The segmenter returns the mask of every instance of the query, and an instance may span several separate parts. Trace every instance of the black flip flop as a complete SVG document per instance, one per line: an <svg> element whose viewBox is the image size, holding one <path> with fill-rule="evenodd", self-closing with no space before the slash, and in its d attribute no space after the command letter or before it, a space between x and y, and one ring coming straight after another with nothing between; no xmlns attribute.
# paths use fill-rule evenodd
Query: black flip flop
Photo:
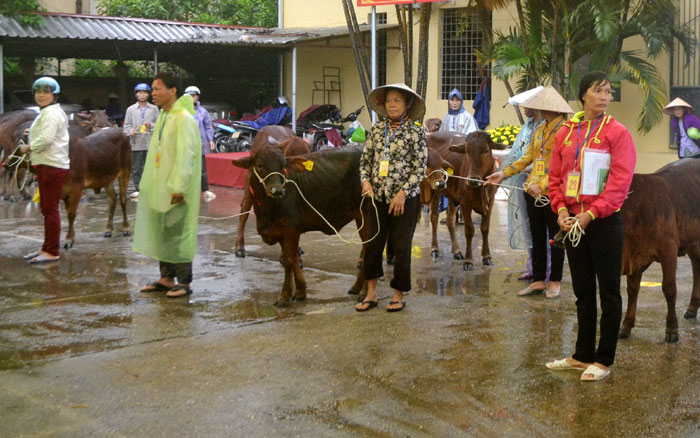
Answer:
<svg viewBox="0 0 700 438"><path fill-rule="evenodd" d="M191 294L192 294L192 290L189 286L185 285L176 285L176 286L170 289L169 289L168 293L176 291L185 291L185 293L181 295L174 296L166 294L166 297L171 298L179 298L187 296Z"/></svg>
<svg viewBox="0 0 700 438"><path fill-rule="evenodd" d="M144 288L141 289L140 292L144 293L161 292L170 291L172 288L166 286L156 281L155 281L144 287L148 287L152 285L153 289L144 290Z"/></svg>
<svg viewBox="0 0 700 438"><path fill-rule="evenodd" d="M390 300L389 305L401 304L401 307L395 308L391 308L387 307L386 310L388 312L397 312L401 311L406 307L406 303L403 301L391 301Z"/></svg>
<svg viewBox="0 0 700 438"><path fill-rule="evenodd" d="M377 301L372 301L367 300L363 301L359 304L367 304L369 305L365 308L360 309L360 308L355 307L355 310L359 312L362 312L367 311L373 308L377 307L378 303Z"/></svg>

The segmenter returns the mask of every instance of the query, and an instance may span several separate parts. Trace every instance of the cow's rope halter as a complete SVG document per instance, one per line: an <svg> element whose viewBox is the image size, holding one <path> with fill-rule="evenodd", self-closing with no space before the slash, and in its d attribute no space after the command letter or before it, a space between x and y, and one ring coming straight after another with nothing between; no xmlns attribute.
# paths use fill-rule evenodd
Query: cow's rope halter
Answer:
<svg viewBox="0 0 700 438"><path fill-rule="evenodd" d="M17 151L21 148L26 145L21 138L18 145L8 157L8 161L5 167L10 168L14 167L14 178L15 184L20 192L25 188L26 184L26 179L25 177L20 188L19 184L18 179L18 171L23 162L30 163L29 154L16 155ZM11 159L15 159L11 162L10 161Z"/></svg>
<svg viewBox="0 0 700 438"><path fill-rule="evenodd" d="M324 221L333 231L340 240L349 244L367 244L376 238L379 234L379 214L373 196L368 196L363 194L360 206L361 211L366 198L370 198L375 211L377 223L377 230L374 236L367 241L357 240L353 238L349 240L343 238L335 228L330 223L308 200L304 195L301 189L295 181L287 178L285 175L279 172L271 172L263 178L261 178L253 166L253 172L261 184L265 187L265 182L271 175L279 175L283 180L283 184L292 183L296 188L300 196L315 213L324 220ZM365 226L365 219L363 213L360 227L356 230L355 234L359 233Z"/></svg>

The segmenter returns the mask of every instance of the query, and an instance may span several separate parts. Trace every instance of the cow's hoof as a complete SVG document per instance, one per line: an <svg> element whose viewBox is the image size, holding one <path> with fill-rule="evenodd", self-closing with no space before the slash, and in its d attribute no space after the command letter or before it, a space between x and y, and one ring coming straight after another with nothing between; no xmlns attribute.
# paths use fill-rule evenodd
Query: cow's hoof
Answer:
<svg viewBox="0 0 700 438"><path fill-rule="evenodd" d="M245 249L239 249L235 251L235 256L241 258L247 257L246 256L246 254Z"/></svg>
<svg viewBox="0 0 700 438"><path fill-rule="evenodd" d="M394 256L390 256L392 257L387 257L386 261L387 263L387 265L392 265L393 267L395 259Z"/></svg>
<svg viewBox="0 0 700 438"><path fill-rule="evenodd" d="M697 311L693 311L689 309L687 309L684 315L684 318L687 319L695 319L697 316Z"/></svg>
<svg viewBox="0 0 700 438"><path fill-rule="evenodd" d="M618 338L621 339L628 339L630 336L630 332L629 330L621 329L618 334Z"/></svg>
<svg viewBox="0 0 700 438"><path fill-rule="evenodd" d="M452 255L455 260L464 260L464 257L460 250Z"/></svg>
<svg viewBox="0 0 700 438"><path fill-rule="evenodd" d="M489 256L482 259L483 265L488 266L493 266L494 264L494 263L493 259Z"/></svg>
<svg viewBox="0 0 700 438"><path fill-rule="evenodd" d="M305 253L301 247L299 247L298 250L298 254L300 255L304 255Z"/></svg>
<svg viewBox="0 0 700 438"><path fill-rule="evenodd" d="M440 257L440 253L438 249L433 249L431 252L431 257L436 258Z"/></svg>
<svg viewBox="0 0 700 438"><path fill-rule="evenodd" d="M69 241L64 244L64 249L69 249L73 247L73 241Z"/></svg>
<svg viewBox="0 0 700 438"><path fill-rule="evenodd" d="M279 307L289 307L291 303L290 300L287 299L287 300L278 299L274 304L274 306Z"/></svg>
<svg viewBox="0 0 700 438"><path fill-rule="evenodd" d="M473 267L473 263L469 261L465 261L463 264L463 270L468 271L472 271L474 266Z"/></svg>
<svg viewBox="0 0 700 438"><path fill-rule="evenodd" d="M108 238L112 237L112 232L110 231L105 231L103 235L104 238Z"/></svg>
<svg viewBox="0 0 700 438"><path fill-rule="evenodd" d="M356 295L360 293L360 290L356 290L352 288L350 288L347 292L347 294L352 295Z"/></svg>
<svg viewBox="0 0 700 438"><path fill-rule="evenodd" d="M302 294L296 294L292 296L292 300L295 301L304 301L306 298L306 293Z"/></svg>
<svg viewBox="0 0 700 438"><path fill-rule="evenodd" d="M676 332L676 334L666 334L665 338L665 342L668 343L674 343L678 342L679 338L679 336Z"/></svg>
<svg viewBox="0 0 700 438"><path fill-rule="evenodd" d="M128 230L124 230L122 234L124 237L128 237L131 236L131 232Z"/></svg>

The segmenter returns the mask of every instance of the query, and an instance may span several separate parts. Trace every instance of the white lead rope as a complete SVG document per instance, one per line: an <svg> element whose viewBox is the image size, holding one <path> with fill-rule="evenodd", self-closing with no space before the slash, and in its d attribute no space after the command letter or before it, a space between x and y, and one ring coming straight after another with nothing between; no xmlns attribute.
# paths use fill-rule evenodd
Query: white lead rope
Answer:
<svg viewBox="0 0 700 438"><path fill-rule="evenodd" d="M579 220L574 217L567 217L562 221L566 223L572 224L572 226L565 236L565 240L568 238L574 248L580 243L582 237L585 233L579 222Z"/></svg>
<svg viewBox="0 0 700 438"><path fill-rule="evenodd" d="M14 154L22 147L26 145L23 140L20 139L18 145L10 155L8 156L8 163L5 165L9 168L14 167L14 176L15 184L20 192L25 188L26 184L26 176L24 179L21 187L19 187L18 176L18 170L20 165L24 162L29 162L30 160L28 154L18 155ZM14 161L10 164L9 160L14 158Z"/></svg>
<svg viewBox="0 0 700 438"><path fill-rule="evenodd" d="M245 215L250 213L254 211L252 208L251 210L244 212L231 216L221 217L217 217L199 216L200 219L215 220L224 220L231 219Z"/></svg>
<svg viewBox="0 0 700 438"><path fill-rule="evenodd" d="M260 183L264 186L266 179L275 174L281 176L283 180L283 184L286 184L290 182L295 186L300 196L307 204L334 232L339 239L344 242L350 244L367 244L376 238L379 234L379 214L373 196L370 196L372 204L375 210L377 227L377 231L373 237L366 241L352 239L348 240L343 238L339 233L321 213L307 200L298 184L293 180L287 179L286 176L278 172L270 172L265 178L261 178L253 166L253 171ZM364 215L362 215L362 220L360 226L355 233L359 233L365 226ZM362 211L362 207L365 200L368 196L363 195L360 206L360 210Z"/></svg>

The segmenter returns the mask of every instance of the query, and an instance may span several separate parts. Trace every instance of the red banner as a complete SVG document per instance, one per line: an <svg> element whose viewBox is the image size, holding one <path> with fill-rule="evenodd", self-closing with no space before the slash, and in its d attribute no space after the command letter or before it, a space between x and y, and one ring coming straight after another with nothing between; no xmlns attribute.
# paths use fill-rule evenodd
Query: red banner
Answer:
<svg viewBox="0 0 700 438"><path fill-rule="evenodd" d="M357 7L368 6L381 6L386 5L407 4L428 2L443 1L445 0L357 0Z"/></svg>

